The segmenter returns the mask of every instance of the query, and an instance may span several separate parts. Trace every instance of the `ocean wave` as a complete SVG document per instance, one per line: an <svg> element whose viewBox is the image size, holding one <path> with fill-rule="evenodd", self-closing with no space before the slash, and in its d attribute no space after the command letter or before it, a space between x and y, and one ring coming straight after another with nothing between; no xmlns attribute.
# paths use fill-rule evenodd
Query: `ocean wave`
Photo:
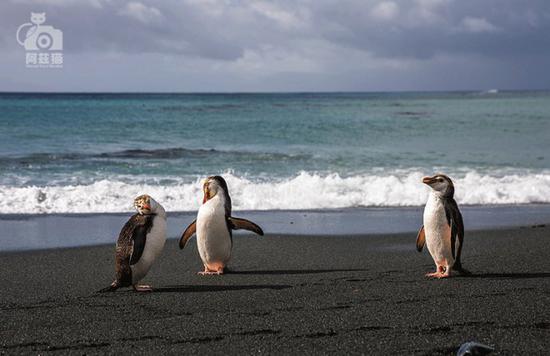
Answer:
<svg viewBox="0 0 550 356"><path fill-rule="evenodd" d="M193 158L204 158L214 156L218 157L222 156L233 157L247 157L250 159L270 160L307 159L312 156L305 154L288 154L272 152L239 151L208 149L193 149L176 147L174 148L148 149L131 149L118 151L97 153L93 154L81 153L36 153L23 156L9 157L0 157L0 167L4 165L31 164L42 164L53 163L61 161L71 161L95 159L170 159Z"/></svg>
<svg viewBox="0 0 550 356"><path fill-rule="evenodd" d="M148 111L153 112L157 111L180 112L221 112L231 110L237 110L246 109L246 105L228 104L204 104L202 105L193 106L185 105L170 105L157 107L153 108L149 108Z"/></svg>
<svg viewBox="0 0 550 356"><path fill-rule="evenodd" d="M319 209L358 207L420 206L425 203L429 189L421 183L422 173L418 172L387 174L367 174L344 177L337 174L329 174L323 175L303 172L289 178L270 181L260 181L228 173L223 175L229 184L234 210ZM0 186L0 214L71 213L132 212L132 201L135 196L146 193L152 196L164 205L168 211L193 211L198 209L202 198L201 179L190 182L176 182L169 184L132 184L114 180L101 180L88 185L14 187L8 186ZM550 172L535 174L517 174L498 176L470 172L455 178L456 198L459 204L501 204L550 203Z"/></svg>

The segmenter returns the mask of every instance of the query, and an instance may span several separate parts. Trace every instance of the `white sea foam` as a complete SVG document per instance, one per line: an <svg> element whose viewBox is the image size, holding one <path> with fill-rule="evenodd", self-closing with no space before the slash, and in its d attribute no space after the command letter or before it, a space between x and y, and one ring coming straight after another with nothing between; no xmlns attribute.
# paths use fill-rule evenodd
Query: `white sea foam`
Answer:
<svg viewBox="0 0 550 356"><path fill-rule="evenodd" d="M422 172L406 172L391 174L370 174L342 177L337 174L322 175L303 172L293 177L269 182L249 179L231 174L224 174L229 186L235 210L302 209L320 209L371 206L419 206L425 203L429 188L421 183ZM202 198L201 181L198 179L192 182L166 185L156 184L140 184L111 180L103 180L87 185L66 186L18 187L0 186L0 214L13 213L77 213L122 212L132 211L132 201L136 195L148 193L164 205L168 211L193 211L198 209ZM507 204L530 203L550 203L550 171L537 174L512 174L501 176L483 175L473 171L455 178L456 198L459 204Z"/></svg>

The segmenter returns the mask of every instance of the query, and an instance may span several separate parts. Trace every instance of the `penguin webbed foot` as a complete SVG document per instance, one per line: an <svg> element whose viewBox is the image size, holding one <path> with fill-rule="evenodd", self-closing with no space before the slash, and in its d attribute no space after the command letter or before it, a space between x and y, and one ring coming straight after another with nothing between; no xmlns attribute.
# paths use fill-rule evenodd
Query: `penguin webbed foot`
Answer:
<svg viewBox="0 0 550 356"><path fill-rule="evenodd" d="M221 267L216 270L212 270L205 266L205 267L204 271L200 271L196 273L199 275L223 275L225 270L225 267Z"/></svg>
<svg viewBox="0 0 550 356"><path fill-rule="evenodd" d="M450 266L438 266L435 272L429 273L428 272L425 276L429 278L435 278L439 279L452 277L451 276L451 270Z"/></svg>
<svg viewBox="0 0 550 356"><path fill-rule="evenodd" d="M442 279L451 277L451 274L444 273L438 272L435 272L431 273L427 273L425 276L429 278L438 279Z"/></svg>
<svg viewBox="0 0 550 356"><path fill-rule="evenodd" d="M136 284L132 286L134 291L137 292L153 292L153 288L149 285L138 285Z"/></svg>
<svg viewBox="0 0 550 356"><path fill-rule="evenodd" d="M203 275L201 276L208 275L222 275L225 273L222 271L200 271L196 273L199 275Z"/></svg>

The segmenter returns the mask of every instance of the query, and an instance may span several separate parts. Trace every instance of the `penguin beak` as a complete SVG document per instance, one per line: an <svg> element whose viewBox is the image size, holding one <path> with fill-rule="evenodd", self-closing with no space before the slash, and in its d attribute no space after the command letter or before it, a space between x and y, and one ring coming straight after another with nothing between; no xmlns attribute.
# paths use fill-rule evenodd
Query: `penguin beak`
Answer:
<svg viewBox="0 0 550 356"><path fill-rule="evenodd" d="M141 207L145 210L150 210L151 208L149 204L145 204Z"/></svg>
<svg viewBox="0 0 550 356"><path fill-rule="evenodd" d="M429 185L435 182L435 178L431 177L424 177L422 180L423 183Z"/></svg>
<svg viewBox="0 0 550 356"><path fill-rule="evenodd" d="M203 204L210 199L209 194L209 190L207 185L205 185L203 191L204 189L204 193Z"/></svg>

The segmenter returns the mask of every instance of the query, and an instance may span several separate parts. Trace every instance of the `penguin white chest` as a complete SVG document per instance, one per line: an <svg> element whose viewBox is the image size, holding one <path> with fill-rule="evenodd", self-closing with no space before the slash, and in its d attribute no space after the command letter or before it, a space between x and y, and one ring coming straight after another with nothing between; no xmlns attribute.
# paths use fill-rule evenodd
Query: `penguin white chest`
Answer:
<svg viewBox="0 0 550 356"><path fill-rule="evenodd" d="M201 206L198 213L196 225L197 244L200 257L205 265L216 271L219 267L225 267L231 256L232 243L226 220L224 202L218 194Z"/></svg>
<svg viewBox="0 0 550 356"><path fill-rule="evenodd" d="M151 229L147 235L145 244L142 256L136 264L131 266L132 272L132 283L134 284L143 279L150 269L154 261L158 258L162 251L166 240L166 217L158 215L154 217Z"/></svg>
<svg viewBox="0 0 550 356"><path fill-rule="evenodd" d="M451 249L451 230L446 218L445 209L442 200L431 192L425 208L423 217L426 245L435 263L441 265L452 265L454 262Z"/></svg>

